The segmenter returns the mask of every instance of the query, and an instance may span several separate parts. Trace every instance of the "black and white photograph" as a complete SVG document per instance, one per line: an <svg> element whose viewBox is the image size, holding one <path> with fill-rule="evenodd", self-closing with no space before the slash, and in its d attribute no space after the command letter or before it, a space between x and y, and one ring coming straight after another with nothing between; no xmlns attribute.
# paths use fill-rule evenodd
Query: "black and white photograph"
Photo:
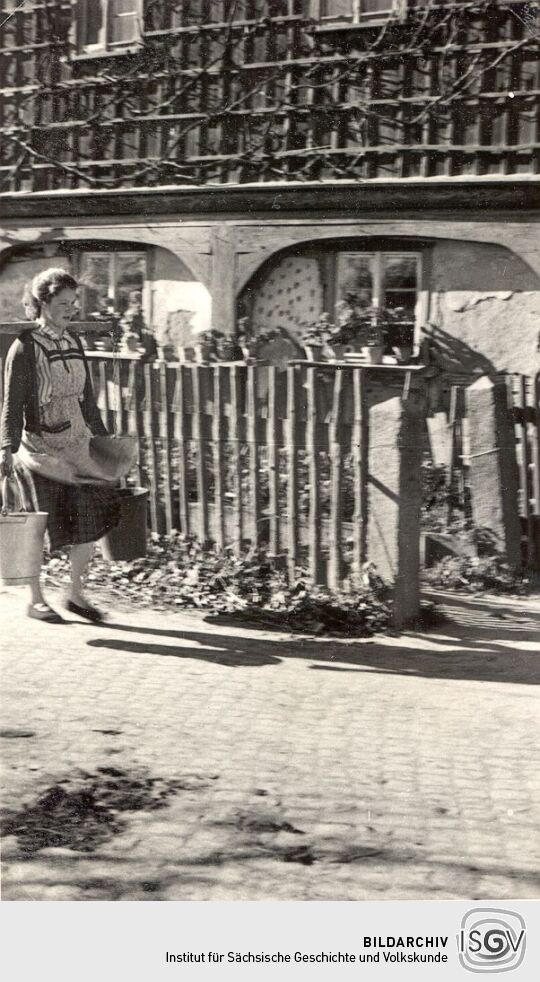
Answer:
<svg viewBox="0 0 540 982"><path fill-rule="evenodd" d="M0 0L0 478L1 765L2 901L167 901L465 901L507 913L501 947L485 950L478 965L459 949L462 971L522 969L521 933L511 902L539 900L538 701L540 634L540 14L538 2L417 0ZM413 945L417 962L441 961L439 938L430 946ZM458 966L457 914L445 954ZM384 949L388 927L366 952Z"/></svg>

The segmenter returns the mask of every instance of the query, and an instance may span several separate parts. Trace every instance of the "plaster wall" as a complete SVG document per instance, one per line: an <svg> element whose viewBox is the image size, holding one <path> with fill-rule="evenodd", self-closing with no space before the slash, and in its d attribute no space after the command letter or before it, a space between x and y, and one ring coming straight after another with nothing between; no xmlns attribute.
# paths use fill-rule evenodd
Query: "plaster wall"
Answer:
<svg viewBox="0 0 540 982"><path fill-rule="evenodd" d="M540 354L538 348L540 336L540 275L519 254L497 245L443 241L436 244L433 250L429 280L431 300L429 322L433 325L448 363L470 369L506 371L530 374L540 369ZM537 255L540 261L540 236Z"/></svg>
<svg viewBox="0 0 540 982"><path fill-rule="evenodd" d="M252 321L256 332L268 329L283 328L296 338L302 333L302 325L314 321L322 311L323 303L323 293L319 265L315 258L300 256L286 256L276 265L253 291Z"/></svg>
<svg viewBox="0 0 540 982"><path fill-rule="evenodd" d="M151 308L151 324L158 344L189 345L197 334L211 325L212 303L210 293L204 284L194 279L192 272L169 250L157 247L154 252L150 276Z"/></svg>

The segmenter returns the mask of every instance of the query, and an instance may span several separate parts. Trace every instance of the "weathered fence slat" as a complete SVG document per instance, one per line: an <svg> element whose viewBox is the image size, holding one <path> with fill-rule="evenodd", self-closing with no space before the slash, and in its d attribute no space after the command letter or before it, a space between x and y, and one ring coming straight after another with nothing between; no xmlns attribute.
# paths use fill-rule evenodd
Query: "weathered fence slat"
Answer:
<svg viewBox="0 0 540 982"><path fill-rule="evenodd" d="M149 473L150 487L157 490L158 486L158 468L155 438L153 392L153 379L152 366L148 362L144 366L144 405L143 422ZM158 504L157 495L154 491L150 496L150 520L152 532L157 533L161 531L158 513Z"/></svg>
<svg viewBox="0 0 540 982"><path fill-rule="evenodd" d="M240 555L242 551L244 534L243 523L242 482L241 457L240 426L239 371L237 366L232 366L230 377L230 397L229 438L231 450L231 465L234 513L233 545L236 554Z"/></svg>
<svg viewBox="0 0 540 982"><path fill-rule="evenodd" d="M354 505L353 520L353 575L357 588L362 584L362 568L367 558L367 538L366 534L367 502L368 446L368 425L365 378L363 370L359 368L353 368L353 385L354 417L352 439L352 461Z"/></svg>
<svg viewBox="0 0 540 982"><path fill-rule="evenodd" d="M99 362L99 383L100 395L104 413L105 415L105 426L109 432L114 424L110 407L107 371L108 363L104 362Z"/></svg>
<svg viewBox="0 0 540 982"><path fill-rule="evenodd" d="M144 482L143 465L142 428L140 414L140 406L138 394L140 375L140 363L131 360L129 367L127 392L126 397L127 407L127 432L137 437L138 447L138 458L136 467L137 473L137 478L139 486L143 486Z"/></svg>
<svg viewBox="0 0 540 982"><path fill-rule="evenodd" d="M269 549L270 555L277 556L280 551L280 526L279 483L280 473L279 462L279 452L277 434L278 421L277 406L276 376L277 372L276 366L270 365L267 370L268 374L268 392L266 437L268 458L268 491L269 499L268 503L269 517Z"/></svg>
<svg viewBox="0 0 540 982"><path fill-rule="evenodd" d="M90 376L94 397L99 406L99 391L100 369L99 364L94 360L88 360ZM106 422L105 417L102 422ZM101 416L104 416L103 412Z"/></svg>
<svg viewBox="0 0 540 982"><path fill-rule="evenodd" d="M122 397L121 384L121 364L119 360L114 358L112 368L112 385L114 394L113 405L114 429L115 435L120 435L124 430L124 401Z"/></svg>
<svg viewBox="0 0 540 982"><path fill-rule="evenodd" d="M247 436L249 459L249 484L251 511L252 544L259 545L261 528L260 519L259 456L257 436L257 427L258 409L256 367L248 364L247 373Z"/></svg>
<svg viewBox="0 0 540 982"><path fill-rule="evenodd" d="M340 586L342 575L342 519L341 512L342 490L342 468L341 425L343 382L343 370L336 370L334 377L332 410L329 429L330 465L330 507L328 580L331 588L336 589Z"/></svg>
<svg viewBox="0 0 540 982"><path fill-rule="evenodd" d="M171 532L174 526L172 487L171 452L168 387L167 368L166 363L162 362L159 366L159 381L160 385L159 392L160 397L159 408L159 427L161 446L163 458L163 474L165 509L165 520L167 533Z"/></svg>
<svg viewBox="0 0 540 982"><path fill-rule="evenodd" d="M318 424L316 378L316 369L308 367L306 371L307 397L306 449L308 457L309 502L308 531L308 547L309 573L311 584L323 583L323 567L321 545L320 474L318 436Z"/></svg>
<svg viewBox="0 0 540 982"><path fill-rule="evenodd" d="M212 426L214 482L214 516L215 540L217 548L221 549L225 544L225 515L224 508L225 476L223 464L223 421L222 376L223 369L217 364L213 370L213 421Z"/></svg>
<svg viewBox="0 0 540 982"><path fill-rule="evenodd" d="M462 436L461 418L463 414L463 388L457 385L452 385L450 392L449 422L450 436L449 464L446 482L447 498L447 523L451 523L456 502L455 486L457 481L459 485L459 500L464 504L464 480Z"/></svg>
<svg viewBox="0 0 540 982"><path fill-rule="evenodd" d="M535 516L540 516L540 374L539 372L533 380L531 378L530 389L532 416L532 434L531 438L532 448L533 476L533 508Z"/></svg>
<svg viewBox="0 0 540 982"><path fill-rule="evenodd" d="M536 386L540 375L535 379L525 377L527 431L529 438L530 495L530 512L529 535L529 564L532 569L540 570L540 436L539 432L540 418L540 404L538 400Z"/></svg>
<svg viewBox="0 0 540 982"><path fill-rule="evenodd" d="M188 491L188 483L187 452L185 434L185 368L181 365L176 368L176 382L173 400L174 426L175 438L178 450L178 496L180 523L181 532L186 536L190 534L190 521Z"/></svg>
<svg viewBox="0 0 540 982"><path fill-rule="evenodd" d="M298 524L298 426L297 413L298 409L297 388L297 376L298 370L293 366L288 366L287 371L287 461L288 465L287 482L287 562L290 579L294 579L298 558L299 531Z"/></svg>
<svg viewBox="0 0 540 982"><path fill-rule="evenodd" d="M209 539L208 492L208 486L206 462L206 446L203 415L205 408L202 397L202 372L206 370L200 365L191 365L193 401L192 417L196 456L196 471L199 524L199 532L202 543L206 544Z"/></svg>
<svg viewBox="0 0 540 982"><path fill-rule="evenodd" d="M532 491L530 477L531 458L529 440L527 385L527 378L521 374L518 378L517 402L518 407L521 411L518 425L519 429L520 445L519 465L520 469L520 480L522 491L522 501L523 515L527 532L526 539L526 553L527 565L532 565L534 560L534 553L533 546L535 533L534 524L531 508L531 497Z"/></svg>

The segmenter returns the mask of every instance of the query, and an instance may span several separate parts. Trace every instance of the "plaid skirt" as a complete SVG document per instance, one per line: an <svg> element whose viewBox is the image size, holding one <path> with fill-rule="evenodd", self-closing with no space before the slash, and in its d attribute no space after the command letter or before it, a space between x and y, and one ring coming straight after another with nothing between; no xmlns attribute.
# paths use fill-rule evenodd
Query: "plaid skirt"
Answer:
<svg viewBox="0 0 540 982"><path fill-rule="evenodd" d="M66 546L97 541L118 524L120 517L120 496L114 488L98 485L71 485L59 483L31 471L19 462L15 464L15 472L22 495L24 507L30 511L48 512L47 531L50 551L55 551Z"/></svg>

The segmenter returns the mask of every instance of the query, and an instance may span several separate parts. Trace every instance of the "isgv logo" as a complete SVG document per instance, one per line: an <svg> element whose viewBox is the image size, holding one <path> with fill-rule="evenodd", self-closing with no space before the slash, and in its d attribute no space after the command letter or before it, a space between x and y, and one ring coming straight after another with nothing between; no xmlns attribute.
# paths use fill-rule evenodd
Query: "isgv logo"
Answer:
<svg viewBox="0 0 540 982"><path fill-rule="evenodd" d="M503 909L485 907L473 909L467 912L462 919L460 932L457 937L459 959L463 968L475 973L500 973L510 971L518 967L523 961L526 945L526 926L523 917L518 913Z"/></svg>

